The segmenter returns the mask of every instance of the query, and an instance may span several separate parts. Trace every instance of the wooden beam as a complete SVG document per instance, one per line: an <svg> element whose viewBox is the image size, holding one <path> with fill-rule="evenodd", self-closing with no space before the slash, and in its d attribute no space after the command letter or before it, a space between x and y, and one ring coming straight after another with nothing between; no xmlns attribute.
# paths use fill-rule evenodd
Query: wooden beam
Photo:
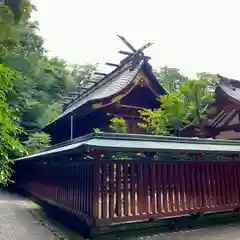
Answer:
<svg viewBox="0 0 240 240"><path fill-rule="evenodd" d="M108 74L106 73L96 72L93 74L97 75L106 76Z"/></svg>
<svg viewBox="0 0 240 240"><path fill-rule="evenodd" d="M134 115L121 114L107 113L107 116L120 117L120 118L123 117L127 118L140 119L140 116Z"/></svg>
<svg viewBox="0 0 240 240"><path fill-rule="evenodd" d="M218 133L228 131L233 131L240 132L240 124L233 124L235 125L231 125L215 128L211 128L205 127L205 129L211 133L211 132Z"/></svg>
<svg viewBox="0 0 240 240"><path fill-rule="evenodd" d="M94 84L98 82L99 81L90 80L86 80L87 83L93 83Z"/></svg>
<svg viewBox="0 0 240 240"><path fill-rule="evenodd" d="M235 118L238 113L237 113L236 109L231 109L233 110L229 113L228 114L224 120L225 120L222 125L221 127L228 126L229 123Z"/></svg>
<svg viewBox="0 0 240 240"><path fill-rule="evenodd" d="M69 92L69 95L73 95L78 96L82 94L79 92Z"/></svg>
<svg viewBox="0 0 240 240"><path fill-rule="evenodd" d="M85 79L81 81L83 81L82 85L83 84L84 85L86 83L95 83L99 82L93 79ZM79 86L81 86L80 84Z"/></svg>
<svg viewBox="0 0 240 240"><path fill-rule="evenodd" d="M63 99L72 100L74 100L74 98L66 96L64 97L63 98Z"/></svg>
<svg viewBox="0 0 240 240"><path fill-rule="evenodd" d="M77 86L78 89L82 90L88 90L89 88L90 87ZM86 91L82 91L84 92Z"/></svg>
<svg viewBox="0 0 240 240"><path fill-rule="evenodd" d="M136 49L126 40L123 36L117 35L129 48L131 50L134 52L136 52Z"/></svg>
<svg viewBox="0 0 240 240"><path fill-rule="evenodd" d="M132 53L124 51L119 51L120 54L127 55L128 57L125 59L123 59L124 61L129 59L127 58L129 57L130 60L131 55L134 55L134 53ZM142 53L142 56L139 52L140 58L142 58L148 60L152 59L150 58L152 57L146 56L145 57Z"/></svg>
<svg viewBox="0 0 240 240"><path fill-rule="evenodd" d="M126 105L118 103L117 106L117 107L128 108L133 109L144 110L144 107L134 106L130 105Z"/></svg>
<svg viewBox="0 0 240 240"><path fill-rule="evenodd" d="M134 54L134 53L120 50L119 53L124 55L128 55L129 56Z"/></svg>
<svg viewBox="0 0 240 240"><path fill-rule="evenodd" d="M105 65L116 67L119 67L119 64L109 63L111 62L106 62Z"/></svg>

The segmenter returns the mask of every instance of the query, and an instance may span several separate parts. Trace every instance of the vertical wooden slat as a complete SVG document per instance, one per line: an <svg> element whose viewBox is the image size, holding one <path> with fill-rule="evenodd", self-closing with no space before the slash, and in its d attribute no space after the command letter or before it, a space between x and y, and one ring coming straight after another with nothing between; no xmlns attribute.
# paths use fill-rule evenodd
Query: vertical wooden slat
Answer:
<svg viewBox="0 0 240 240"><path fill-rule="evenodd" d="M237 182L236 180L237 184L237 201L239 205L240 201L240 167L239 163L236 167L236 174Z"/></svg>
<svg viewBox="0 0 240 240"><path fill-rule="evenodd" d="M216 173L216 164L214 164L216 163L212 164L211 169L212 167L212 175L211 173L212 177L212 186L213 196L212 194L213 202L213 206L216 207L217 205L217 189L216 184L217 186L216 178L217 180Z"/></svg>
<svg viewBox="0 0 240 240"><path fill-rule="evenodd" d="M122 216L121 203L121 165L122 164L118 163L116 165L116 192L117 190L116 195L116 213L118 217L121 217Z"/></svg>
<svg viewBox="0 0 240 240"><path fill-rule="evenodd" d="M90 201L88 193L89 193L89 178L88 180L89 172L89 164L87 163L85 163L86 169L85 176L84 174L85 180L85 214L88 215L89 213L89 207Z"/></svg>
<svg viewBox="0 0 240 240"><path fill-rule="evenodd" d="M219 163L217 163L215 164L216 172L216 194L217 198L216 203L217 201L217 206L222 206L221 191L221 187L220 174Z"/></svg>
<svg viewBox="0 0 240 240"><path fill-rule="evenodd" d="M88 212L89 210L89 216L93 217L92 216L93 204L93 190L94 192L93 183L93 167L91 162L89 165L89 166L88 183L89 181L88 188L88 195L89 203L89 207Z"/></svg>
<svg viewBox="0 0 240 240"><path fill-rule="evenodd" d="M101 189L102 197L102 218L106 219L107 217L107 165L106 163L103 163L101 164L102 168L102 173L101 177L102 179L101 181L102 185Z"/></svg>
<svg viewBox="0 0 240 240"><path fill-rule="evenodd" d="M197 202L196 202L197 204L197 208L201 209L202 207L202 193L201 189L202 191L201 184L201 164L197 164L196 167L196 177L197 181L196 185L196 189L197 195L196 193L197 200L196 198Z"/></svg>
<svg viewBox="0 0 240 240"><path fill-rule="evenodd" d="M156 169L155 167L156 172L156 176L155 174L156 179L156 183L157 199L157 212L160 213L162 212L162 200L161 196L162 192L162 183L163 185L162 178L161 164L160 163L156 163Z"/></svg>
<svg viewBox="0 0 240 240"><path fill-rule="evenodd" d="M180 163L179 166L179 177L180 193L180 210L181 210L185 211L186 209L186 203L185 196L186 192L185 183L186 179L185 181L184 167L185 165L184 163Z"/></svg>
<svg viewBox="0 0 240 240"><path fill-rule="evenodd" d="M124 192L123 190L124 198L124 215L127 216L128 216L128 209L129 205L128 198L129 200L128 195L128 164L123 164L123 170L124 186Z"/></svg>
<svg viewBox="0 0 240 240"><path fill-rule="evenodd" d="M173 170L174 164L167 164L168 168L168 175L169 173L168 177L169 179L168 183L169 199L169 209L172 213L174 210L174 190L173 186L174 182L173 181L174 177Z"/></svg>
<svg viewBox="0 0 240 240"><path fill-rule="evenodd" d="M79 181L80 185L80 212L82 213L84 208L83 207L84 203L83 198L83 174L84 170L83 168L83 164L80 164L80 177L79 175L80 183Z"/></svg>
<svg viewBox="0 0 240 240"><path fill-rule="evenodd" d="M195 182L196 176L196 171L195 166L196 166L195 164L191 164L191 170L192 168L191 177L192 193L192 205L193 209L196 209L196 205L197 207L196 202L196 180Z"/></svg>
<svg viewBox="0 0 240 240"><path fill-rule="evenodd" d="M210 195L209 193L210 202L211 206L210 204L211 209L214 205L213 196L213 187L212 180L213 176L212 169L212 163L210 163L208 164L209 176L209 191Z"/></svg>
<svg viewBox="0 0 240 240"><path fill-rule="evenodd" d="M81 212L81 191L80 193L81 189L81 165L79 164L78 163L77 176L78 174L77 178L77 182L78 182L77 186L79 187L77 189L78 193L77 191L78 199L78 211Z"/></svg>
<svg viewBox="0 0 240 240"><path fill-rule="evenodd" d="M206 187L206 197L207 207L210 207L211 205L210 193L209 184L209 167L208 163L204 165L205 171Z"/></svg>
<svg viewBox="0 0 240 240"><path fill-rule="evenodd" d="M114 218L114 164L112 163L110 164L109 165L109 218L112 219Z"/></svg>
<svg viewBox="0 0 240 240"><path fill-rule="evenodd" d="M90 165L89 182L90 183L89 186L89 198L91 202L89 210L89 215L92 219L94 217L93 214L95 202L94 203L95 199L94 197L95 193L95 177L98 177L94 175L94 166L92 162Z"/></svg>
<svg viewBox="0 0 240 240"><path fill-rule="evenodd" d="M139 214L142 214L144 212L143 203L144 205L143 196L143 178L142 174L143 174L142 168L142 164L138 164L140 165L137 165L138 176L139 180L137 185L138 199L138 208Z"/></svg>
<svg viewBox="0 0 240 240"><path fill-rule="evenodd" d="M231 175L230 168L229 170L230 166L228 165L223 164L225 165L224 170L225 168L225 176L227 184L227 195L228 205L231 206L232 201L231 186L230 181L231 177L230 173Z"/></svg>
<svg viewBox="0 0 240 240"><path fill-rule="evenodd" d="M92 198L93 206L92 213L93 219L97 219L97 220L101 217L99 213L99 198L100 192L99 194L100 184L100 180L101 182L100 175L100 155L99 153L95 155L95 158L93 164L92 170L93 174L92 178L93 180L92 184L93 190Z"/></svg>
<svg viewBox="0 0 240 240"><path fill-rule="evenodd" d="M83 213L86 213L87 205L87 190L86 192L87 186L87 180L86 176L87 170L87 165L85 162L83 165L83 170L84 168L83 173L83 203L84 201L83 209Z"/></svg>
<svg viewBox="0 0 240 240"><path fill-rule="evenodd" d="M235 194L234 187L235 189L234 184L235 177L234 174L234 165L231 165L229 170L230 177L229 181L230 179L230 183L231 197L231 201L232 205L235 205Z"/></svg>
<svg viewBox="0 0 240 240"><path fill-rule="evenodd" d="M76 209L75 202L75 197L76 191L75 193L76 189L76 166L75 162L72 166L72 209L76 210L74 209Z"/></svg>
<svg viewBox="0 0 240 240"><path fill-rule="evenodd" d="M164 212L168 212L168 187L169 183L168 185L169 179L168 181L167 167L167 163L166 165L165 163L161 165L163 174L162 173L162 178L163 182L162 180L163 197L163 206Z"/></svg>
<svg viewBox="0 0 240 240"><path fill-rule="evenodd" d="M72 176L71 180L72 190L71 207L73 209L75 209L75 199L74 201L75 197L75 164L73 164L71 168L72 170Z"/></svg>
<svg viewBox="0 0 240 240"><path fill-rule="evenodd" d="M226 191L225 184L225 180L224 176L225 178L224 169L223 170L224 166L225 165L221 164L219 165L220 169L220 180L221 192L222 204L225 205L227 204L226 197L225 199Z"/></svg>
<svg viewBox="0 0 240 240"><path fill-rule="evenodd" d="M149 193L148 195L149 180L149 176L148 171L149 167L148 164L144 164L143 167L143 197L142 195L143 201L143 209L144 213L148 213L149 209L148 211L148 199Z"/></svg>
<svg viewBox="0 0 240 240"><path fill-rule="evenodd" d="M179 198L180 192L180 180L179 167L179 163L175 163L174 166L174 173L173 177L174 183L174 193L175 209L178 213L180 210L180 196Z"/></svg>
<svg viewBox="0 0 240 240"><path fill-rule="evenodd" d="M131 163L131 190L130 189L131 193L131 213L134 217L136 214L136 193L135 195L136 191L136 175L135 166L137 166L133 163Z"/></svg>
<svg viewBox="0 0 240 240"><path fill-rule="evenodd" d="M224 162L223 167L223 171L225 183L225 195L226 203L224 204L229 205L230 205L231 200L230 202L231 195L230 192L229 177L230 177L228 171L228 167Z"/></svg>
<svg viewBox="0 0 240 240"><path fill-rule="evenodd" d="M234 167L235 183L235 194L236 204L239 204L240 200L240 181L239 177L238 172L239 165L237 163Z"/></svg>
<svg viewBox="0 0 240 240"><path fill-rule="evenodd" d="M191 182L190 167L188 163L186 163L185 165L184 163L185 171L185 179L186 195L186 206L189 211L192 207L191 202L191 194L192 196L191 187Z"/></svg>
<svg viewBox="0 0 240 240"><path fill-rule="evenodd" d="M156 185L155 167L155 163L151 163L150 166L150 201L151 205L150 203L151 208L150 209L151 213L156 213L155 197Z"/></svg>
<svg viewBox="0 0 240 240"><path fill-rule="evenodd" d="M232 171L233 173L233 190L234 198L234 202L237 206L238 202L238 184L237 171L237 167L234 163Z"/></svg>

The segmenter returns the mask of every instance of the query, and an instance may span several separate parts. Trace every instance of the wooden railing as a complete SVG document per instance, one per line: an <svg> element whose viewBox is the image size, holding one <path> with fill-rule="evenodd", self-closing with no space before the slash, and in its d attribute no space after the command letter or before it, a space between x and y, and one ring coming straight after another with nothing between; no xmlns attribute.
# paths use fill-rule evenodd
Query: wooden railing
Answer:
<svg viewBox="0 0 240 240"><path fill-rule="evenodd" d="M59 165L55 164L47 163L41 159L38 162L30 160L17 162L14 166L16 173L15 178L17 185L23 188L36 197L42 200L71 212L88 222L88 224L107 225L114 223L119 223L136 220L147 220L151 218L162 218L170 216L178 216L200 212L210 212L234 209L240 207L240 162L234 161L225 162L199 161L195 160L184 162L168 162L156 161L152 159L139 161L135 160L102 160L97 154L93 160L80 160L78 155L72 163L67 154ZM57 155L52 160L56 162L59 160Z"/></svg>

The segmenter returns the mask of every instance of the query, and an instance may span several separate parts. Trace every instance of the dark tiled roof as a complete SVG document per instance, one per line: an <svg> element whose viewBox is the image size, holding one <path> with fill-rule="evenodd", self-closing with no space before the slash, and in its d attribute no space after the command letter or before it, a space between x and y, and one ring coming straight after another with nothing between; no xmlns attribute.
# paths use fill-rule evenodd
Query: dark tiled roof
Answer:
<svg viewBox="0 0 240 240"><path fill-rule="evenodd" d="M91 101L103 99L110 97L117 93L126 87L134 78L140 69L144 61L145 60L141 60L134 68L135 69L131 69L131 62L128 63L120 67L108 75L103 79L89 89L86 93L81 95L80 97L75 99L68 107L58 118L59 119L80 107L81 106Z"/></svg>
<svg viewBox="0 0 240 240"><path fill-rule="evenodd" d="M235 101L240 102L240 81L238 80L228 78L224 77L218 75L219 84L219 88L231 99Z"/></svg>

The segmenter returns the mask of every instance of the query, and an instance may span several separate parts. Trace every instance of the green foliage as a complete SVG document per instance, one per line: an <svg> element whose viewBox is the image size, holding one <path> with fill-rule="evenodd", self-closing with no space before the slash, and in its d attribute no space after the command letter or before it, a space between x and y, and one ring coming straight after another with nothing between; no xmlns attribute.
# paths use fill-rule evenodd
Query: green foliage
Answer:
<svg viewBox="0 0 240 240"><path fill-rule="evenodd" d="M71 75L73 77L75 85L74 84L75 88L74 90L78 90L77 86L86 84L88 80L93 80L94 76L93 74L96 70L97 69L97 65L88 64L82 65L81 65L76 64L72 66Z"/></svg>
<svg viewBox="0 0 240 240"><path fill-rule="evenodd" d="M12 91L13 87L12 83L14 79L19 79L19 75L15 73L11 70L0 64L0 84L1 88L0 93L0 175L1 175L0 179L0 183L7 184L11 177L12 171L9 165L11 163L10 156L18 156L23 154L25 150L24 149L17 136L22 133L23 129L17 124L18 118L16 115L16 111L6 103L6 96L7 92Z"/></svg>
<svg viewBox="0 0 240 240"><path fill-rule="evenodd" d="M167 135L172 133L178 135L182 127L194 120L200 125L206 114L206 105L210 103L214 100L214 95L212 91L209 91L209 82L200 80L184 80L179 86L179 90L170 94L164 95L160 97L160 101L161 107L153 110L147 109L140 111L142 122L137 125L145 129L149 132L153 134L160 135Z"/></svg>
<svg viewBox="0 0 240 240"><path fill-rule="evenodd" d="M48 106L46 110L44 111L42 116L38 117L38 124L40 127L44 127L45 126L49 123L51 122L59 116L61 112L61 107L59 103L55 103L53 104ZM44 107L43 105L42 107Z"/></svg>
<svg viewBox="0 0 240 240"><path fill-rule="evenodd" d="M25 11L21 18L16 22L14 22L12 13L6 6L2 4L9 13L9 20L8 36L5 37L3 42L0 41L0 48L4 49L0 55L0 63L2 63L8 67L17 70L21 75L21 81L15 81L13 85L15 94L9 92L7 98L8 103L14 108L19 109L20 124L24 127L27 134L30 134L37 131L42 127L50 122L60 114L60 106L58 103L64 95L71 91L77 91L77 85L83 80L89 79L96 67L97 66L89 64L81 66L77 65L70 67L63 60L56 58L51 58L46 56L46 51L43 45L44 42L42 38L35 33L38 28L38 23L29 20L29 12ZM7 22L5 19L4 23L5 27ZM15 42L10 44L10 40Z"/></svg>
<svg viewBox="0 0 240 240"><path fill-rule="evenodd" d="M167 121L165 113L162 109L158 108L160 109L148 109L140 110L139 112L142 119L142 122L137 124L139 125L138 126L145 129L150 133L154 135L168 135L169 132L168 131L166 127L167 123Z"/></svg>
<svg viewBox="0 0 240 240"><path fill-rule="evenodd" d="M102 132L100 128L95 128L93 129L94 133L98 133Z"/></svg>
<svg viewBox="0 0 240 240"><path fill-rule="evenodd" d="M51 142L50 136L48 134L44 133L37 132L37 133L32 134L27 141L24 142L24 144L26 147L29 153L34 153L38 152L47 148L50 146Z"/></svg>
<svg viewBox="0 0 240 240"><path fill-rule="evenodd" d="M114 132L119 133L127 133L127 128L128 130L127 124L125 119L121 118L119 118L115 117L111 119L110 122L109 129Z"/></svg>
<svg viewBox="0 0 240 240"><path fill-rule="evenodd" d="M171 68L167 66L163 66L165 67L160 68L160 70L155 72L156 76L160 82L165 88L168 92L172 92L178 90L179 85L188 78L186 77L180 73L180 70L176 68Z"/></svg>

